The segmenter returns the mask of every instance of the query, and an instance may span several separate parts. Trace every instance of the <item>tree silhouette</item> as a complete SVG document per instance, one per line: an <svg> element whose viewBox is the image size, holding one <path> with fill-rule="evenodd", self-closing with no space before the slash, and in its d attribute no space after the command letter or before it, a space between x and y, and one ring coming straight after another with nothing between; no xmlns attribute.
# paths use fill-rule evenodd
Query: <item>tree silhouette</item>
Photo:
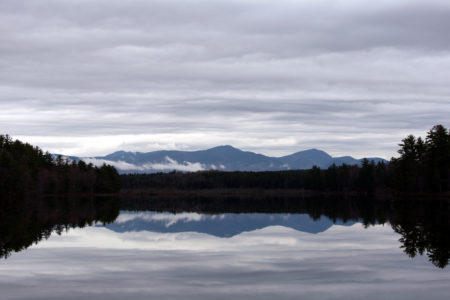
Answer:
<svg viewBox="0 0 450 300"><path fill-rule="evenodd" d="M115 168L105 165L99 168L95 167L91 164L87 165L83 162L70 162L69 159L59 156L53 161L52 157L49 153L45 153L40 149L29 144L18 141L13 141L9 135L0 135L0 197L7 198L32 197L47 194L94 193L114 193L120 191L120 178Z"/></svg>
<svg viewBox="0 0 450 300"><path fill-rule="evenodd" d="M391 161L393 166L396 179L396 188L407 191L428 191L441 192L448 191L450 186L450 133L443 125L435 125L427 134L425 141L420 137L416 139L412 134L406 137L399 146L401 147L398 151L400 157Z"/></svg>

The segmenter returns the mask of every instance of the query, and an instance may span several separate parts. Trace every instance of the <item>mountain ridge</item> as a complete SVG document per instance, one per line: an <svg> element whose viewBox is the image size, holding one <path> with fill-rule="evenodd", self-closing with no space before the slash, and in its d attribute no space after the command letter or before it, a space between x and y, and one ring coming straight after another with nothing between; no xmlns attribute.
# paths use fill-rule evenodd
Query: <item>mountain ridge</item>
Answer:
<svg viewBox="0 0 450 300"><path fill-rule="evenodd" d="M272 171L302 169L309 169L315 166L322 168L327 168L333 164L338 165L346 164L351 165L361 165L362 159L356 159L350 156L333 157L324 151L314 148L300 151L287 155L279 157L273 157L249 151L244 151L229 145L222 145L204 150L187 151L175 150L161 150L149 152L129 152L121 150L109 154L104 156L88 157L67 157L72 160L81 160L96 165L109 164L115 166L120 173L146 173L167 172L175 170L189 172L205 170L240 171ZM381 161L388 162L379 157L367 158L377 163Z"/></svg>

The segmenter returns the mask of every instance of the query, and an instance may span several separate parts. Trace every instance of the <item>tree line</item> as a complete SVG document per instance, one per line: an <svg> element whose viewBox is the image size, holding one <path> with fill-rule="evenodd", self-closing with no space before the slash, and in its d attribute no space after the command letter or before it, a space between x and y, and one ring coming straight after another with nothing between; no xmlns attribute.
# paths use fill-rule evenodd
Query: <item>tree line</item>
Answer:
<svg viewBox="0 0 450 300"><path fill-rule="evenodd" d="M158 188L187 190L200 189L298 189L325 191L348 191L352 190L367 191L372 191L378 186L384 186L389 175L387 165L382 162L376 163L367 161L363 161L362 167L346 165L339 166L333 165L326 169L321 169L317 167L307 170L267 171L262 172L240 171L227 172L214 170L191 173L186 173L174 171L169 173L141 174L127 174L121 175L122 183L124 189L134 189L147 188L158 189Z"/></svg>
<svg viewBox="0 0 450 300"><path fill-rule="evenodd" d="M334 164L326 169L321 169L316 166L308 170L270 171L264 172L237 171L233 172L216 171L212 170L192 173L177 172L149 174L126 174L121 176L122 184L125 189L158 189L158 188L187 190L200 189L303 189L317 191L358 191L366 193L371 193L377 190L396 190L408 192L442 192L449 191L450 185L450 134L448 129L441 125L435 125L427 134L425 139L415 137L411 135L402 140L399 151L400 157L391 159L390 163L379 162L375 163L366 159L363 160L361 166L344 164L339 166Z"/></svg>
<svg viewBox="0 0 450 300"><path fill-rule="evenodd" d="M48 152L44 153L40 148L15 140L7 135L0 135L0 197L9 198L31 197L49 194L64 194L81 193L85 194L100 193L111 193L118 192L121 187L119 174L114 167L106 165L99 167L94 166L81 161L77 162L69 160L59 156L55 159Z"/></svg>

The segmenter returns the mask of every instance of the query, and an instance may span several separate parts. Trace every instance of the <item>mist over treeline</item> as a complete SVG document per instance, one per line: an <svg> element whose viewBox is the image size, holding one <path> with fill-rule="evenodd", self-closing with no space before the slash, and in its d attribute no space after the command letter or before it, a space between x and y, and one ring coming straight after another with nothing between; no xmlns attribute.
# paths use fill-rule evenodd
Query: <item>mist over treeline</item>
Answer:
<svg viewBox="0 0 450 300"><path fill-rule="evenodd" d="M381 191L394 190L408 192L448 192L450 187L450 131L441 125L435 125L427 134L425 139L411 135L402 140L399 151L400 157L391 159L390 163L379 162L377 163L364 159L361 166L344 164L339 166L334 164L325 170L315 166L308 170L271 171L261 172L239 171L232 172L216 171L201 171L193 173L178 172L149 174L129 174L121 176L123 188L128 189L161 188L186 190L195 189L291 189L301 189L319 191L358 191L366 193Z"/></svg>
<svg viewBox="0 0 450 300"><path fill-rule="evenodd" d="M77 162L64 159L60 156L54 159L51 154L31 145L27 143L23 143L17 140L13 140L7 135L0 135L0 196L7 198L29 197L50 194L66 194L81 193L85 194L100 193L114 193L120 191L120 178L115 168L107 165L96 167L91 164L87 164L82 161Z"/></svg>

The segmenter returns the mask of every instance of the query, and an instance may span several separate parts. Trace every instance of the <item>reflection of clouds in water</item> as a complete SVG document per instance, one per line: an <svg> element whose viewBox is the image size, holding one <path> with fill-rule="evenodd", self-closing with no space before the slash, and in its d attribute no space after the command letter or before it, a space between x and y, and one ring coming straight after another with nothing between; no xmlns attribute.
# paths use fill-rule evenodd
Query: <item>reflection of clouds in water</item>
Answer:
<svg viewBox="0 0 450 300"><path fill-rule="evenodd" d="M122 224L132 221L144 221L151 222L155 221L164 223L165 227L169 227L175 224L179 223L198 222L206 220L224 220L226 216L225 214L220 214L216 215L214 214L208 215L196 213L192 213L186 212L181 213L157 212L121 212L117 219L113 223Z"/></svg>
<svg viewBox="0 0 450 300"><path fill-rule="evenodd" d="M182 213L174 214L165 212L163 213L144 212L132 213L122 212L119 216L115 221L115 223L125 223L131 221L137 220L150 221L159 221L166 222L165 226L168 227L178 222L191 222L200 221L205 218L205 216L197 213ZM210 216L207 217L211 218Z"/></svg>
<svg viewBox="0 0 450 300"><path fill-rule="evenodd" d="M40 298L53 299L77 299L81 298L98 299L146 299L150 297L161 299L227 299L231 298L254 299L292 299L297 297L320 299L346 298L351 299L378 299L382 298L409 299L413 298L446 299L450 274L448 270L437 270L422 257L411 260L399 250L398 237L388 226L377 225L366 230L360 224L349 227L334 226L324 233L312 235L279 226L275 226L242 234L226 240L202 234L185 233L167 234L129 232L121 234L101 228L74 229L64 236L54 236L29 250L14 255L9 259L2 262L0 270L0 288L4 297L18 299Z"/></svg>
<svg viewBox="0 0 450 300"><path fill-rule="evenodd" d="M237 235L228 239L224 239L206 234L192 232L170 233L160 233L144 231L119 233L100 227L92 227L81 229L73 229L67 234L60 236L52 235L50 239L34 247L41 248L55 248L90 247L108 249L170 250L205 251L219 252L224 251L257 251L272 250L274 246L293 247L297 250L315 251L332 250L377 249L398 248L398 237L389 226L378 225L366 230L359 223L350 227L335 225L325 232L313 235L281 226L272 226Z"/></svg>

